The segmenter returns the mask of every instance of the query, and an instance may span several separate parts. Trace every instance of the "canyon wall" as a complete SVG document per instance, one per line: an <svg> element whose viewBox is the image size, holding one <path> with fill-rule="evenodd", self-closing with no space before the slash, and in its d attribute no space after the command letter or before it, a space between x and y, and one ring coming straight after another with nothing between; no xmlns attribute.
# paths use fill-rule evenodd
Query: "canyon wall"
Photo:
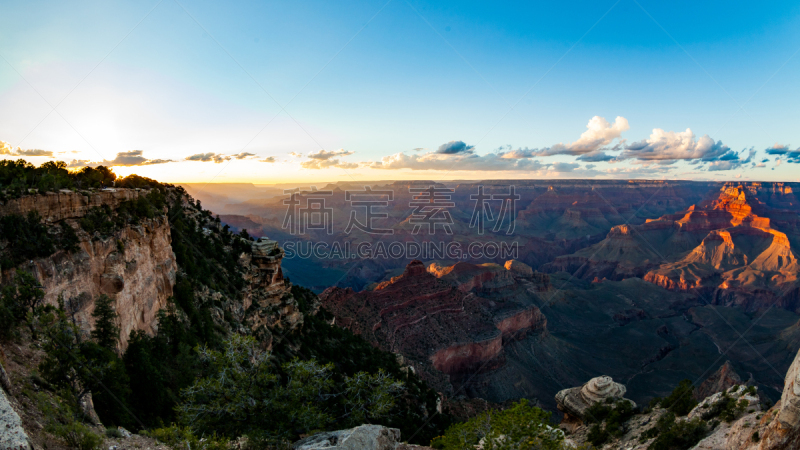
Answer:
<svg viewBox="0 0 800 450"><path fill-rule="evenodd" d="M82 329L88 332L93 326L92 314L96 299L103 294L115 299L115 308L119 315L120 345L124 350L131 330L143 330L149 333L155 332L157 312L167 304L167 299L172 295L178 269L175 255L172 249L170 226L166 214L150 219L142 219L138 225L129 225L117 230L109 237L90 236L79 228L75 222L86 214L90 208L104 204L115 207L124 201L134 199L148 191L125 189L108 190L86 194L67 192L26 196L8 201L0 207L0 214L25 214L35 209L47 223L63 222L65 226L73 226L80 240L77 251L72 252L58 251L52 255L23 263L19 268L33 274L39 281L45 293L45 303L55 305L62 299L66 309ZM13 275L13 271L6 271L1 279L8 281Z"/></svg>
<svg viewBox="0 0 800 450"><path fill-rule="evenodd" d="M108 188L98 191L73 191L65 189L56 193L50 192L37 195L26 195L19 198L6 200L5 203L0 202L0 216L12 214L26 215L29 211L36 210L45 222L51 223L63 220L84 217L91 208L107 205L113 209L117 208L122 202L136 199L141 195L146 195L148 191L137 189L120 189Z"/></svg>

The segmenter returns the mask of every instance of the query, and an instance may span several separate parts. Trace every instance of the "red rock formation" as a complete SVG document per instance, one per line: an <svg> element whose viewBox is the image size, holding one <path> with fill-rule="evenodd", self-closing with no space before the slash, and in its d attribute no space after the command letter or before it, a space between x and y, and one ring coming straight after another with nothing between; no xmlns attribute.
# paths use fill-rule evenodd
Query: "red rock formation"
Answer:
<svg viewBox="0 0 800 450"><path fill-rule="evenodd" d="M622 225L613 227L603 241L572 254L559 257L542 267L544 272L566 271L584 279L605 279L618 280L635 276L670 290L718 289L728 293L714 295L720 302L736 304L748 303L753 308L773 297L769 291L781 292L791 288L791 283L796 283L799 267L786 234L771 227L769 215L775 212L757 197L765 191L759 183L724 185L717 195L680 213L666 215L638 226ZM787 186L773 186L772 192L781 197L779 201L771 200L784 206L793 204L788 197L792 192ZM790 217L797 213L780 213L781 223L791 223Z"/></svg>
<svg viewBox="0 0 800 450"><path fill-rule="evenodd" d="M384 349L401 354L408 359L421 375L440 388L447 382L443 375L453 376L495 369L504 363L503 340L522 338L526 333L545 331L546 319L535 306L492 301L479 297L482 290L515 282L514 273L498 265L476 265L461 263L448 267L433 266L429 272L421 261L411 261L402 275L380 284L372 291L355 292L351 289L329 288L320 295L323 307L333 313L337 324L348 328Z"/></svg>
<svg viewBox="0 0 800 450"><path fill-rule="evenodd" d="M717 371L708 378L699 386L695 388L693 395L696 400L700 401L716 393L726 391L735 385L739 385L743 384L742 380L732 367L730 361L726 361Z"/></svg>

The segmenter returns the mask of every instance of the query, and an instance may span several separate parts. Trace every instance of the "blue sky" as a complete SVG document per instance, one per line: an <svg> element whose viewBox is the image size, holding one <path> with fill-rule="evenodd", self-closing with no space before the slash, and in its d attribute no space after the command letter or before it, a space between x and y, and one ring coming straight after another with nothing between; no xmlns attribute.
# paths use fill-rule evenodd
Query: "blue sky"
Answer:
<svg viewBox="0 0 800 450"><path fill-rule="evenodd" d="M143 2L3 2L0 11L4 25L0 30L0 135L8 152L42 163L48 156L29 156L34 148L75 164L114 163L120 173L135 172L169 181L269 183L306 180L638 177L651 178L795 180L800 112L800 5L796 2L665 2L624 0L603 2L429 2L414 0L331 2L208 2L164 0ZM437 149L451 142L464 142L464 152L440 153ZM785 150L766 154L776 143ZM591 120L595 128L582 138Z"/></svg>

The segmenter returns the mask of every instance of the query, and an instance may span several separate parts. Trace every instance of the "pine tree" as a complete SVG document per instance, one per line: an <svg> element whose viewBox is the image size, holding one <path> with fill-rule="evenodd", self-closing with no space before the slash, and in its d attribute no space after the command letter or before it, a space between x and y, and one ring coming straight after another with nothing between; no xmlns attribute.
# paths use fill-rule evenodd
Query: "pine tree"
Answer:
<svg viewBox="0 0 800 450"><path fill-rule="evenodd" d="M119 336L119 328L117 325L117 314L113 305L114 300L104 294L100 296L96 302L92 315L95 320L95 327L91 333L92 338L102 347L115 351Z"/></svg>

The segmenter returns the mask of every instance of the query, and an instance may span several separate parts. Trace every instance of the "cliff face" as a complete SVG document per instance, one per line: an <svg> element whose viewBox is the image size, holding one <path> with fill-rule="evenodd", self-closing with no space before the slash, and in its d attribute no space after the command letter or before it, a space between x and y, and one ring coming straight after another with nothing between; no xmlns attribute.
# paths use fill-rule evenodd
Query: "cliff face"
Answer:
<svg viewBox="0 0 800 450"><path fill-rule="evenodd" d="M91 208L107 205L113 209L117 208L123 201L133 200L148 192L136 189L117 189L109 188L98 191L86 191L76 192L69 190L63 190L57 193L50 192L38 195L28 195L15 199L11 199L0 205L0 216L12 214L24 215L35 209L44 221L50 223L68 219L84 217Z"/></svg>
<svg viewBox="0 0 800 450"><path fill-rule="evenodd" d="M30 272L38 279L45 292L45 302L57 306L59 298L63 299L66 309L87 333L93 326L94 301L101 295L107 295L115 300L115 308L119 315L120 345L124 350L131 331L142 330L151 333L155 331L157 313L173 293L178 268L171 244L171 234L168 219L165 215L141 220L138 225L123 226L108 237L90 236L78 227L75 220L84 216L90 208L104 204L115 207L124 201L137 198L143 191L124 189L116 189L87 194L65 193L26 196L8 202L0 207L0 214L25 214L34 209L49 223L63 222L67 226L75 227L80 240L77 252L58 251L52 255L23 263L20 269ZM8 279L12 274L7 270L2 279Z"/></svg>
<svg viewBox="0 0 800 450"><path fill-rule="evenodd" d="M173 293L177 270L176 260L171 245L169 225L166 216L154 219L142 221L141 225L123 228L108 239L82 239L79 251L69 254L58 252L50 257L37 259L22 268L32 272L40 281L45 290L45 302L56 305L59 297L63 298L67 311L72 313L81 327L88 330L93 326L94 300L104 294L114 299L120 327L120 345L125 349L131 330L144 330L151 334L154 330L156 315Z"/></svg>

